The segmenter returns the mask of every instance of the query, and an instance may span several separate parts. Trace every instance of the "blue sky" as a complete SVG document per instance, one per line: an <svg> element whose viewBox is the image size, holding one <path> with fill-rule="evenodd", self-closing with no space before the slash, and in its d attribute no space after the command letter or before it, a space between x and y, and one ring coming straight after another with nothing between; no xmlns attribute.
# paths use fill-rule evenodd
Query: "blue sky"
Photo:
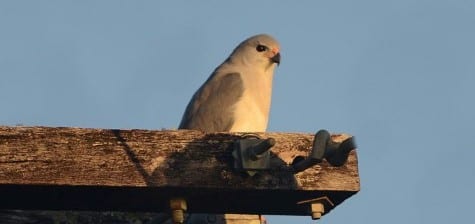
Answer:
<svg viewBox="0 0 475 224"><path fill-rule="evenodd" d="M282 62L275 73L269 132L314 132L323 128L336 132L344 132L356 135L362 190L323 218L319 223L469 223L472 219L475 183L475 142L475 87L475 2L459 0L451 1L408 0L390 1L301 1L297 3L269 1L235 1L227 4L222 1L169 2L153 1L0 1L0 125L27 125L154 129L176 128L188 100L215 67L223 61L237 44L249 36L260 33L269 33L281 42ZM268 216L270 223L311 223L310 217L292 217Z"/></svg>

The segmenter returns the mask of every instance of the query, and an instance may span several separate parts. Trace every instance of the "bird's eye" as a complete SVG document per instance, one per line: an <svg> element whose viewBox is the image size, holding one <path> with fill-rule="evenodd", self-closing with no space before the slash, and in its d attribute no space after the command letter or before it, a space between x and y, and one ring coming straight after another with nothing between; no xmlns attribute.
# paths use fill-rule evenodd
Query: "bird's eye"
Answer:
<svg viewBox="0 0 475 224"><path fill-rule="evenodd" d="M260 52L266 51L268 48L266 46L262 45L258 45L256 48L257 51Z"/></svg>

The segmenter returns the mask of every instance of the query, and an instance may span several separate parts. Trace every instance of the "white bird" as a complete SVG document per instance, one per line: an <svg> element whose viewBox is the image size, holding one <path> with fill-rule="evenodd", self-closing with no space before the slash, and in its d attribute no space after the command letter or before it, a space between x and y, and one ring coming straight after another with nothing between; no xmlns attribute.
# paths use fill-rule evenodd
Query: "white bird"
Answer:
<svg viewBox="0 0 475 224"><path fill-rule="evenodd" d="M186 109L178 129L187 129L200 130L206 132L264 132L267 127L271 102L272 86L273 76L276 65L280 64L280 47L278 42L272 37L266 34L260 34L249 38L240 43L223 63L217 67L207 80L197 91L193 96Z"/></svg>

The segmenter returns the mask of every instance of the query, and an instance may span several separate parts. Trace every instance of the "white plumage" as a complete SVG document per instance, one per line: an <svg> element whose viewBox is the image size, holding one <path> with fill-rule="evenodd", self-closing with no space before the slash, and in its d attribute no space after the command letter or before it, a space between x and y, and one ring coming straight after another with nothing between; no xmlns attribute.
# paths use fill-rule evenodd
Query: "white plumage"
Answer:
<svg viewBox="0 0 475 224"><path fill-rule="evenodd" d="M199 130L207 132L264 132L267 127L271 101L273 76L276 65L280 63L280 47L277 41L272 37L266 34L260 34L249 38L245 40L237 46L228 58L219 66L215 70L208 79L197 91L193 96L186 109L179 127L181 129L190 129Z"/></svg>

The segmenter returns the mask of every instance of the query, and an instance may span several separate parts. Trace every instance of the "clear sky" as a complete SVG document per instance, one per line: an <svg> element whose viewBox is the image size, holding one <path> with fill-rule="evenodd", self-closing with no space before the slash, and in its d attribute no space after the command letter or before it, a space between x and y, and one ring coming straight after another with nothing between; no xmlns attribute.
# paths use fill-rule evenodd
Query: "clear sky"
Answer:
<svg viewBox="0 0 475 224"><path fill-rule="evenodd" d="M357 136L361 191L328 214L318 223L432 223L472 223L475 197L475 129L475 2L467 0L413 0L305 1L282 3L275 1L171 1L167 4L160 1L12 1L2 0L0 6L0 125L27 125L154 129L176 128L191 96L216 66L222 62L237 44L249 36L260 33L269 33L281 42L282 62L275 73L269 132L303 132L312 133L324 128L334 132L344 132ZM312 223L309 217L268 216L271 224L296 223Z"/></svg>

